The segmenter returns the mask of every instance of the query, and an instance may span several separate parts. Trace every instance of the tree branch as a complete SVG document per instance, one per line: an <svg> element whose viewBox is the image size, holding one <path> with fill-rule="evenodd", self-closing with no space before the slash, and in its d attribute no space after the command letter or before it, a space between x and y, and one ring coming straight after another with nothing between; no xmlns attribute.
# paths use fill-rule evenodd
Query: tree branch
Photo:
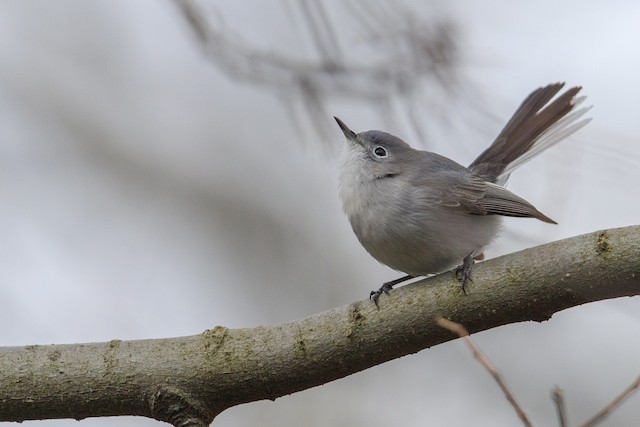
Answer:
<svg viewBox="0 0 640 427"><path fill-rule="evenodd" d="M436 324L434 317L441 316L462 323L472 332L526 320L545 321L558 311L589 302L640 294L640 225L592 233L552 243L476 264L473 283L464 295L452 271L395 290L380 299L380 309L367 300L340 307L286 324L245 329L228 329L220 326L199 335L181 338L66 345L8 347L0 349L0 421L128 415L146 416L183 426L200 426L208 424L224 409L242 403L265 399L271 399L332 381L379 364L454 339L453 335Z"/></svg>

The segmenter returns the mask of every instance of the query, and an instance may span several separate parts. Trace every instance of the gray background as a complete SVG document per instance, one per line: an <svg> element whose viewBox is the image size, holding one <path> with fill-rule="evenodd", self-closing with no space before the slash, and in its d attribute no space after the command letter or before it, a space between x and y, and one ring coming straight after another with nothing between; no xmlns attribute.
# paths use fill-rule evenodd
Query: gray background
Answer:
<svg viewBox="0 0 640 427"><path fill-rule="evenodd" d="M337 201L336 152L344 137L327 118L325 135L317 133L307 120L292 121L282 90L234 79L203 53L178 10L168 1L3 1L0 6L0 345L67 343L192 335L217 325L245 327L289 321L367 297L370 290L399 275L370 258L354 237ZM629 2L415 2L403 5L420 20L447 19L456 24L460 61L457 71L464 90L450 100L442 95L418 117L427 137L421 140L396 109L393 121L365 102L331 98L327 114L340 116L356 131L380 127L407 139L412 145L434 150L467 165L489 143L520 101L535 87L559 80L584 87L595 120L572 138L514 173L509 187L559 222L558 227L531 220L507 220L503 235L486 253L489 257L598 229L637 224L640 213L637 185L640 174L638 101L640 68L640 4ZM518 419L491 379L460 342L451 342L296 395L234 407L219 416L215 426L326 426L518 425ZM624 388L640 373L640 317L637 297L590 304L556 314L549 322L511 325L474 336L502 372L525 408L539 425L556 425L550 392L556 384L565 389L571 420L584 421ZM212 1L212 18L254 48L304 58L315 49L296 13L296 1ZM348 31L360 17L337 2L326 2L346 57L376 62L378 53L361 48L367 41ZM138 418L40 421L23 425L152 426L157 422ZM635 396L603 425L633 425L640 416L639 396ZM426 82L421 91L428 96L439 90Z"/></svg>

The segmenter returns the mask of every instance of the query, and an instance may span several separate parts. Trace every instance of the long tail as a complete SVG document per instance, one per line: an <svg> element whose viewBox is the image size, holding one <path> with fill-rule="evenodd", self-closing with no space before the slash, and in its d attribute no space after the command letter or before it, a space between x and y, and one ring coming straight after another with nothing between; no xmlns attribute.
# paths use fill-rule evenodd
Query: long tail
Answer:
<svg viewBox="0 0 640 427"><path fill-rule="evenodd" d="M565 83L555 83L538 89L531 93L522 103L494 141L468 168L478 175L488 181L503 185L508 179L511 172L524 163L561 141L587 124L591 118L579 120L591 107L586 107L574 110L586 97L575 97L582 87L574 87L568 90L551 102L549 102L563 87Z"/></svg>

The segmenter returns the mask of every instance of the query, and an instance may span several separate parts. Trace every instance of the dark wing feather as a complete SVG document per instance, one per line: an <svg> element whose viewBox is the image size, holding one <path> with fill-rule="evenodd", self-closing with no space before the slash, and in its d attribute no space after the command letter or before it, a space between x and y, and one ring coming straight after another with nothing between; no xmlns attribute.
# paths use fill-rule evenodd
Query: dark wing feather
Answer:
<svg viewBox="0 0 640 427"><path fill-rule="evenodd" d="M471 172L463 166L445 157L432 153L418 151L412 156L419 156L420 167L416 167L405 175L405 179L411 184L411 188L420 189L417 193L422 203L426 202L438 205L456 211L476 215L497 215L517 217L533 217L545 222L556 223L543 214L527 201L498 185L488 182Z"/></svg>
<svg viewBox="0 0 640 427"><path fill-rule="evenodd" d="M542 213L527 201L502 187L485 181L476 177L474 177L463 183L452 186L442 191L440 204L446 207L450 207L454 209L462 209L471 214L478 215L498 215L514 217L532 217L548 223L556 223L554 221Z"/></svg>
<svg viewBox="0 0 640 427"><path fill-rule="evenodd" d="M556 224L556 222L539 211L531 204L524 199L504 188L495 184L487 183L487 191L482 199L479 200L479 203L484 206L488 213L516 217L533 217L545 222Z"/></svg>

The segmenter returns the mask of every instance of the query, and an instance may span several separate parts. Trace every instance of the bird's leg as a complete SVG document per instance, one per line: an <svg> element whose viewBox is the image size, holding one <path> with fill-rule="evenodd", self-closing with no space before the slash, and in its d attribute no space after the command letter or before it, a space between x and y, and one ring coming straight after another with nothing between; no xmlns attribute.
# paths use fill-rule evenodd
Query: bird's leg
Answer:
<svg viewBox="0 0 640 427"><path fill-rule="evenodd" d="M456 272L456 277L460 280L462 287L463 292L466 293L465 286L468 282L473 282L471 275L473 266L475 264L474 253L471 253L463 259L463 264L457 267Z"/></svg>
<svg viewBox="0 0 640 427"><path fill-rule="evenodd" d="M415 276L407 275L385 283L377 290L371 291L370 296L370 300L373 300L377 307L378 305L378 299L382 293L389 294L389 291L393 289L393 285L394 286L400 283L414 278Z"/></svg>

